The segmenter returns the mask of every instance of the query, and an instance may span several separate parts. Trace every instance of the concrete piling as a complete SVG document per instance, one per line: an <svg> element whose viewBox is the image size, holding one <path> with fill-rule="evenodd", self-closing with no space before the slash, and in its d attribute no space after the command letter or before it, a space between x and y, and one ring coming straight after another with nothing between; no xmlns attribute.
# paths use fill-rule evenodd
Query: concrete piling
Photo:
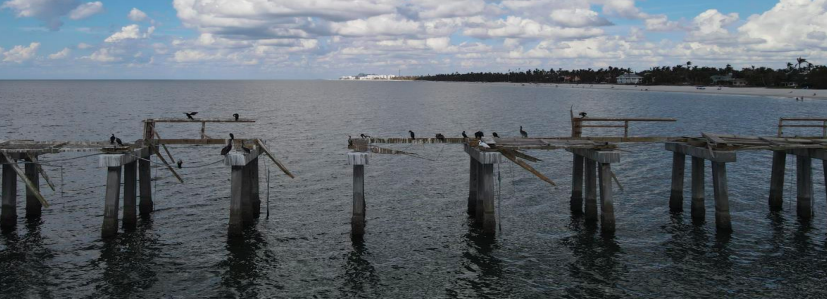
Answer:
<svg viewBox="0 0 827 299"><path fill-rule="evenodd" d="M729 209L728 194L728 190L726 170L726 163L712 161L712 167L713 183L715 203L715 218L717 230L727 232L732 231L731 221L731 217Z"/></svg>
<svg viewBox="0 0 827 299"><path fill-rule="evenodd" d="M812 164L812 160L809 156L796 155L797 175L797 216L803 219L811 219L813 215L812 205L813 207L813 193Z"/></svg>
<svg viewBox="0 0 827 299"><path fill-rule="evenodd" d="M478 162L472 158L470 158L469 175L469 191L467 207L467 212L469 216L476 216L477 185Z"/></svg>
<svg viewBox="0 0 827 299"><path fill-rule="evenodd" d="M120 192L121 174L122 170L121 166L116 166L114 167L110 166L107 170L107 176L105 196L104 218L102 228L101 236L104 238L114 237L117 233L118 229L118 219Z"/></svg>
<svg viewBox="0 0 827 299"><path fill-rule="evenodd" d="M684 188L685 164L686 155L675 152L673 155L672 176L671 189L669 204L671 212L683 212Z"/></svg>
<svg viewBox="0 0 827 299"><path fill-rule="evenodd" d="M615 233L615 219L613 205L612 174L610 163L599 163L599 169L598 173L600 188L600 199L601 215L600 213L601 231L604 233Z"/></svg>
<svg viewBox="0 0 827 299"><path fill-rule="evenodd" d="M253 214L252 197L252 190L253 188L252 183L253 179L252 174L252 164L248 164L242 167L242 176L243 174L242 183L241 208L242 208L242 221L245 226L253 224L254 218Z"/></svg>
<svg viewBox="0 0 827 299"><path fill-rule="evenodd" d="M571 212L575 214L583 214L583 177L584 157L576 154L572 154L573 156L572 181L572 194L570 200L570 204Z"/></svg>
<svg viewBox="0 0 827 299"><path fill-rule="evenodd" d="M477 180L476 185L476 191L475 212L474 216L476 225L481 226L484 220L484 208L485 188L484 181L486 178L484 174L484 164L478 163L476 170L477 174L476 175Z"/></svg>
<svg viewBox="0 0 827 299"><path fill-rule="evenodd" d="M597 197L597 186L596 163L594 160L589 159L585 159L585 217L586 221L591 221L593 222L598 220Z"/></svg>
<svg viewBox="0 0 827 299"><path fill-rule="evenodd" d="M704 167L705 160L702 158L692 157L691 162L691 197L692 195L691 204L691 217L697 221L703 221L705 218L705 207L704 203L705 199L705 165Z"/></svg>
<svg viewBox="0 0 827 299"><path fill-rule="evenodd" d="M496 231L495 198L494 183L493 164L481 164L479 182L478 197L482 199L482 204L483 216L480 223L482 224L483 232L487 234L494 234Z"/></svg>
<svg viewBox="0 0 827 299"><path fill-rule="evenodd" d="M364 166L368 164L368 153L364 152L352 152L348 154L349 164L353 166L353 189L352 206L351 229L351 235L358 238L363 236L365 232L366 220L365 222L366 209L364 187Z"/></svg>
<svg viewBox="0 0 827 299"><path fill-rule="evenodd" d="M258 158L256 158L251 162L252 172L251 178L252 188L251 198L252 204L252 209L253 217L257 219L260 217L261 211L260 186L260 176Z"/></svg>
<svg viewBox="0 0 827 299"><path fill-rule="evenodd" d="M232 238L241 236L243 233L242 197L243 189L242 185L244 177L244 166L237 166L233 165L231 168L230 212L228 232L228 236Z"/></svg>
<svg viewBox="0 0 827 299"><path fill-rule="evenodd" d="M136 196L137 191L136 187L137 183L137 174L138 162L134 161L123 165L123 181L124 179L123 188L123 227L126 229L135 229L137 222L137 215Z"/></svg>
<svg viewBox="0 0 827 299"><path fill-rule="evenodd" d="M768 203L771 211L779 211L783 209L783 195L784 181L786 162L786 151L773 151L773 156L771 173L770 190Z"/></svg>
<svg viewBox="0 0 827 299"><path fill-rule="evenodd" d="M139 202L139 211L141 215L147 215L152 212L154 208L152 194L151 171L151 165L149 160L150 156L147 150L147 154L141 155L141 159L138 161L140 201Z"/></svg>
<svg viewBox="0 0 827 299"><path fill-rule="evenodd" d="M37 190L31 190L27 185L26 192L26 217L30 219L35 219L41 216L42 209L42 205L35 194L35 191L39 192L39 175L37 167L37 164L31 163L33 161L28 161L25 165L25 172L26 176L33 184Z"/></svg>
<svg viewBox="0 0 827 299"><path fill-rule="evenodd" d="M17 219L16 208L17 186L17 179L15 171L13 169L11 164L2 164L2 211L0 211L0 227L5 228L12 228L16 225ZM16 163L16 161L5 161L8 163Z"/></svg>

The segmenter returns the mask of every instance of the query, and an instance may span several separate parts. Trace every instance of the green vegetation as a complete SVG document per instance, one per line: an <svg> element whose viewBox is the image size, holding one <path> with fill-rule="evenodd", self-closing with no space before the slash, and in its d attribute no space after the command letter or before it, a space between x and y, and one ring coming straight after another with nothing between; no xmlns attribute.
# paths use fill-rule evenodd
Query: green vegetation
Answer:
<svg viewBox="0 0 827 299"><path fill-rule="evenodd" d="M795 64L787 62L787 69L776 69L751 66L737 71L728 63L724 68L706 67L699 67L690 61L685 64L673 66L654 67L646 71L635 73L643 78L641 84L648 85L728 85L762 87L787 87L827 89L827 66L810 64L805 58L797 58ZM599 84L603 83L616 84L618 76L628 73L634 73L628 68L610 68L566 70L560 69L556 70L552 69L546 70L538 69L522 71L496 72L480 72L443 74L422 76L417 80L442 81L488 82L545 83Z"/></svg>

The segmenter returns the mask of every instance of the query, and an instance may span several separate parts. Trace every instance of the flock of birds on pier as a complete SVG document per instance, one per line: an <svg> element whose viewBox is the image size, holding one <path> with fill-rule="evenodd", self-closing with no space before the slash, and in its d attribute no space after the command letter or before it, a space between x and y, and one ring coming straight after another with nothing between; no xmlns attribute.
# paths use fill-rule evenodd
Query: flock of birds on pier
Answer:
<svg viewBox="0 0 827 299"><path fill-rule="evenodd" d="M528 138L528 133L523 128L523 126L520 126L519 131L520 135L524 138ZM435 137L436 139L444 142L446 139L445 135L441 133L436 133ZM478 131L474 133L475 139L481 139L484 137L484 133L482 131ZM416 134L412 130L408 130L409 135L411 140L416 140ZM348 136L348 145L351 146L353 145L352 136ZM469 138L466 131L462 131L460 135L464 138ZM360 136L363 139L367 139L372 137L362 133ZM500 138L499 134L495 132L492 132L492 136L496 138ZM486 144L481 142L480 145L487 148ZM584 117L586 113L582 111L581 116Z"/></svg>

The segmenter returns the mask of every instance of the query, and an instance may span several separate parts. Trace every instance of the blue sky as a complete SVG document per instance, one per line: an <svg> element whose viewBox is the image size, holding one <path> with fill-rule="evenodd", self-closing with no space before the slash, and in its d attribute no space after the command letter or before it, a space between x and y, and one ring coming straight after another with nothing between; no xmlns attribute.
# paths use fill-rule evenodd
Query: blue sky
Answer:
<svg viewBox="0 0 827 299"><path fill-rule="evenodd" d="M822 63L827 42L827 0L682 1L650 0L498 0L319 0L314 2L296 1L234 0L96 1L68 0L0 0L0 79L56 78L227 79L329 79L356 73L419 74L535 68L597 68L611 65L642 70L654 66L679 64L691 59L697 65L721 66L731 62L734 66L765 65L779 68L800 55L815 63Z"/></svg>

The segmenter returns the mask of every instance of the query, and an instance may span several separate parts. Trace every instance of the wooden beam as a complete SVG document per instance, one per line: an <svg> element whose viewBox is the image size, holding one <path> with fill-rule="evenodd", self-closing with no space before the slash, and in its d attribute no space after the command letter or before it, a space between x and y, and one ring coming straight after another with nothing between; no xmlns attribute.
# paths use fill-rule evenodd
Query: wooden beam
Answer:
<svg viewBox="0 0 827 299"><path fill-rule="evenodd" d="M599 118L588 117L579 119L583 122L623 122L627 121L648 122L676 122L678 119L670 118Z"/></svg>
<svg viewBox="0 0 827 299"><path fill-rule="evenodd" d="M279 160L275 158L269 150L260 139L256 139L255 141L258 145L271 160L287 175L291 178L295 178L295 177Z"/></svg>
<svg viewBox="0 0 827 299"><path fill-rule="evenodd" d="M237 121L231 118L224 119L220 118L196 118L192 120L185 118L162 118L158 119L147 119L142 122L167 123L253 123L257 121L250 119L246 119L240 118Z"/></svg>
<svg viewBox="0 0 827 299"><path fill-rule="evenodd" d="M173 168L164 158L160 153L155 146L150 145L149 147L154 154L159 157L159 158L179 181L179 182L183 184L184 182L182 178L179 175Z"/></svg>
<svg viewBox="0 0 827 299"><path fill-rule="evenodd" d="M540 159L518 151L516 150L512 150L514 151L510 151L517 157L533 162L541 162L542 160Z"/></svg>
<svg viewBox="0 0 827 299"><path fill-rule="evenodd" d="M536 176L542 180L548 183L553 186L557 186L557 184L553 181L523 161L518 160L514 153L514 151L510 150L501 150L501 154L519 166L523 168Z"/></svg>
<svg viewBox="0 0 827 299"><path fill-rule="evenodd" d="M665 148L666 150L683 154L708 160L716 162L736 162L736 151L714 151L714 156L708 151L704 148L694 146L684 143L670 143L665 143Z"/></svg>
<svg viewBox="0 0 827 299"><path fill-rule="evenodd" d="M35 163L37 170L45 181L52 191L56 191L55 185L52 183L49 177L45 171L42 167L38 162L36 155L28 154L29 160L33 163Z"/></svg>
<svg viewBox="0 0 827 299"><path fill-rule="evenodd" d="M601 151L590 149L582 149L575 148L566 150L568 151L594 161L601 163L615 163L620 162L620 152L616 151Z"/></svg>
<svg viewBox="0 0 827 299"><path fill-rule="evenodd" d="M15 172L27 186L29 191L33 192L34 196L38 199L42 206L48 208L50 205L45 199L39 191L39 188L33 182L29 180L24 171L18 167L14 160L12 160L5 152L0 152L6 161L11 162L9 164Z"/></svg>
<svg viewBox="0 0 827 299"><path fill-rule="evenodd" d="M161 144L167 154L172 162L175 163L176 160L174 158L171 154L171 153L166 146L167 145ZM161 139L161 138L157 130L153 130L154 133L157 138L157 139Z"/></svg>

